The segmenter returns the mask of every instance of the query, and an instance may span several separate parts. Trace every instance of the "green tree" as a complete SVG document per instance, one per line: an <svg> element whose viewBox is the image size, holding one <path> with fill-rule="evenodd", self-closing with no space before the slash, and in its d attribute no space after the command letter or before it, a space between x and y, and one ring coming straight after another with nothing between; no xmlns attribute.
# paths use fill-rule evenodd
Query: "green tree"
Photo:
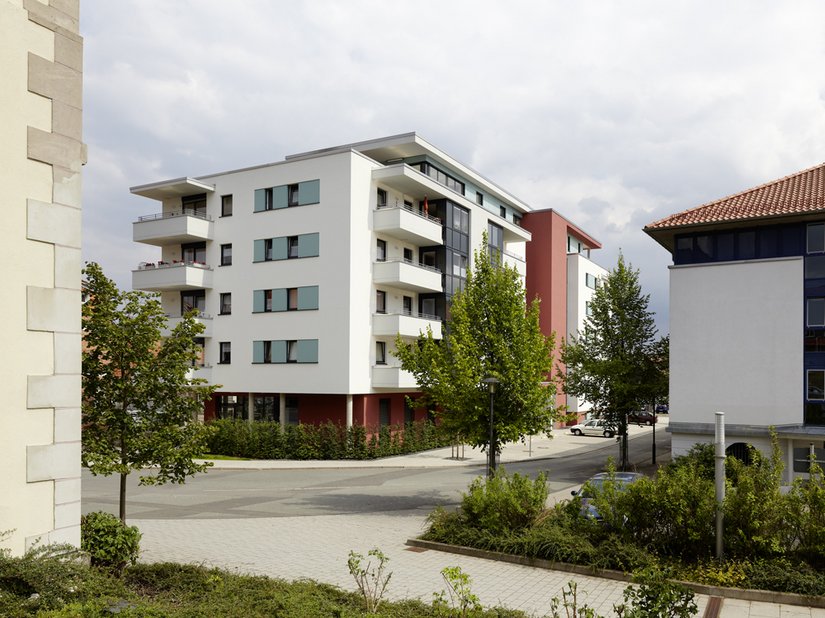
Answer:
<svg viewBox="0 0 825 618"><path fill-rule="evenodd" d="M84 270L89 298L82 310L85 345L82 358L83 402L82 462L94 475L120 474L119 514L124 523L126 515L126 478L134 470L153 467L153 473L141 477L140 484L184 483L186 477L205 470L209 464L197 464L192 459L203 453L211 428L195 421L197 413L216 387L206 385L205 380L189 378L189 372L199 356L196 338L203 330L203 325L196 322L191 314L186 315L165 339L160 335L167 322L157 295L142 292L121 292L96 263L89 263Z"/></svg>
<svg viewBox="0 0 825 618"><path fill-rule="evenodd" d="M499 452L501 445L550 428L557 415L554 405L555 385L546 381L552 370L553 336L546 337L539 328L539 301L535 300L527 306L522 279L514 268L492 263L488 253L482 249L474 254L474 266L468 274L464 289L453 297L445 327L445 339L436 341L429 331L410 343L396 338L397 353L403 368L413 374L423 394L416 404L433 408L447 431L457 434L471 445L490 447L489 429L490 397L484 378L493 377L499 380L494 395L494 432L492 448Z"/></svg>
<svg viewBox="0 0 825 618"><path fill-rule="evenodd" d="M590 304L590 313L585 320L583 329L577 335L562 343L560 359L563 366L558 367L557 375L567 394L583 398L610 423L621 437L621 468L627 469L627 413L667 396L667 367L668 349L667 338L657 339L653 313L648 310L649 296L642 293L637 270L626 264L620 254L616 268L611 271L596 290Z"/></svg>

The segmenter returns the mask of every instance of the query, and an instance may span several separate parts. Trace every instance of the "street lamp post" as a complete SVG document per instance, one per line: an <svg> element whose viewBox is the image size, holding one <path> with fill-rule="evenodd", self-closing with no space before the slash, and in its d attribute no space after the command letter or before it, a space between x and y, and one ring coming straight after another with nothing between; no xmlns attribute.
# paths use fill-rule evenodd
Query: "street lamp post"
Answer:
<svg viewBox="0 0 825 618"><path fill-rule="evenodd" d="M495 450L494 439L495 435L494 426L494 396L496 385L500 381L494 377L487 377L481 381L488 385L490 405L489 422L489 432L488 455L487 477L491 478L495 472L496 465L495 462Z"/></svg>

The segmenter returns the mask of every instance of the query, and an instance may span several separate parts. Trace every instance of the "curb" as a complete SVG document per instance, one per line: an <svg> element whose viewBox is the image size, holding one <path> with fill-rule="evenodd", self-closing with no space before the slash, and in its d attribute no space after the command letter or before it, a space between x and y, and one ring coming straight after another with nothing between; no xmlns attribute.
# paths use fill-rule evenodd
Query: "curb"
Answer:
<svg viewBox="0 0 825 618"><path fill-rule="evenodd" d="M503 553L418 539L408 539L405 544L409 546L526 566L632 583L632 576L623 572L558 562L537 558ZM749 589L721 587L676 580L681 584L700 594L739 600L820 608L825 608L825 596L806 596L801 594Z"/></svg>

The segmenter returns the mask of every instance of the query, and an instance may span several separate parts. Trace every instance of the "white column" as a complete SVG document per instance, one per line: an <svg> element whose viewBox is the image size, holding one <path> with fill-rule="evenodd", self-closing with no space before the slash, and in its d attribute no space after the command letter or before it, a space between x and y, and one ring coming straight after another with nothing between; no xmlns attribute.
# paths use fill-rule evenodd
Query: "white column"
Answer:
<svg viewBox="0 0 825 618"><path fill-rule="evenodd" d="M282 429L286 426L287 422L286 403L286 398L285 394L281 393L279 397L279 421Z"/></svg>
<svg viewBox="0 0 825 618"><path fill-rule="evenodd" d="M785 474L785 481L789 486L793 481L794 477L793 458L794 460L793 454L794 440L790 438L786 440L786 451Z"/></svg>
<svg viewBox="0 0 825 618"><path fill-rule="evenodd" d="M353 425L353 398L351 394L348 394L346 401L346 424L347 428L352 427Z"/></svg>
<svg viewBox="0 0 825 618"><path fill-rule="evenodd" d="M254 393L248 393L247 419L250 424L254 421Z"/></svg>

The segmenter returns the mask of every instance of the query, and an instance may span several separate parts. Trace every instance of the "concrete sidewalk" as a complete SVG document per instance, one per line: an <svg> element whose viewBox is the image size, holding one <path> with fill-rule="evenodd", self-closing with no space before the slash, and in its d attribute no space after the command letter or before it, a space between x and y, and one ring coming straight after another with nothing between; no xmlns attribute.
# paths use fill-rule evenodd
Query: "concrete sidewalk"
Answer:
<svg viewBox="0 0 825 618"><path fill-rule="evenodd" d="M333 515L228 519L129 520L142 531L142 561L169 561L197 563L290 580L308 578L353 590L357 589L346 567L349 550L364 553L377 546L389 557L388 570L394 573L386 597L393 599L417 598L430 603L433 594L446 589L440 571L447 566L459 566L472 577L472 589L485 607L498 606L520 609L535 617L548 614L552 597L559 597L569 580L577 581L580 600L602 615L613 616L612 606L623 601L624 582L506 563L486 559L407 547L406 540L420 535L426 527L427 510L405 511L376 514ZM416 454L365 461L214 461L216 469L366 468L412 468L478 466L481 474L487 458L480 450L467 447L460 458L450 447ZM569 431L557 429L552 438L536 437L524 444L505 445L500 463L549 458L581 451L604 450L606 455L619 453L615 439L571 435ZM718 615L724 618L825 618L825 609L725 599ZM631 439L638 440L652 435L649 427L630 427ZM711 599L697 594L700 617ZM551 500L569 497L569 487L551 496ZM665 431L668 419L663 416L655 432Z"/></svg>

